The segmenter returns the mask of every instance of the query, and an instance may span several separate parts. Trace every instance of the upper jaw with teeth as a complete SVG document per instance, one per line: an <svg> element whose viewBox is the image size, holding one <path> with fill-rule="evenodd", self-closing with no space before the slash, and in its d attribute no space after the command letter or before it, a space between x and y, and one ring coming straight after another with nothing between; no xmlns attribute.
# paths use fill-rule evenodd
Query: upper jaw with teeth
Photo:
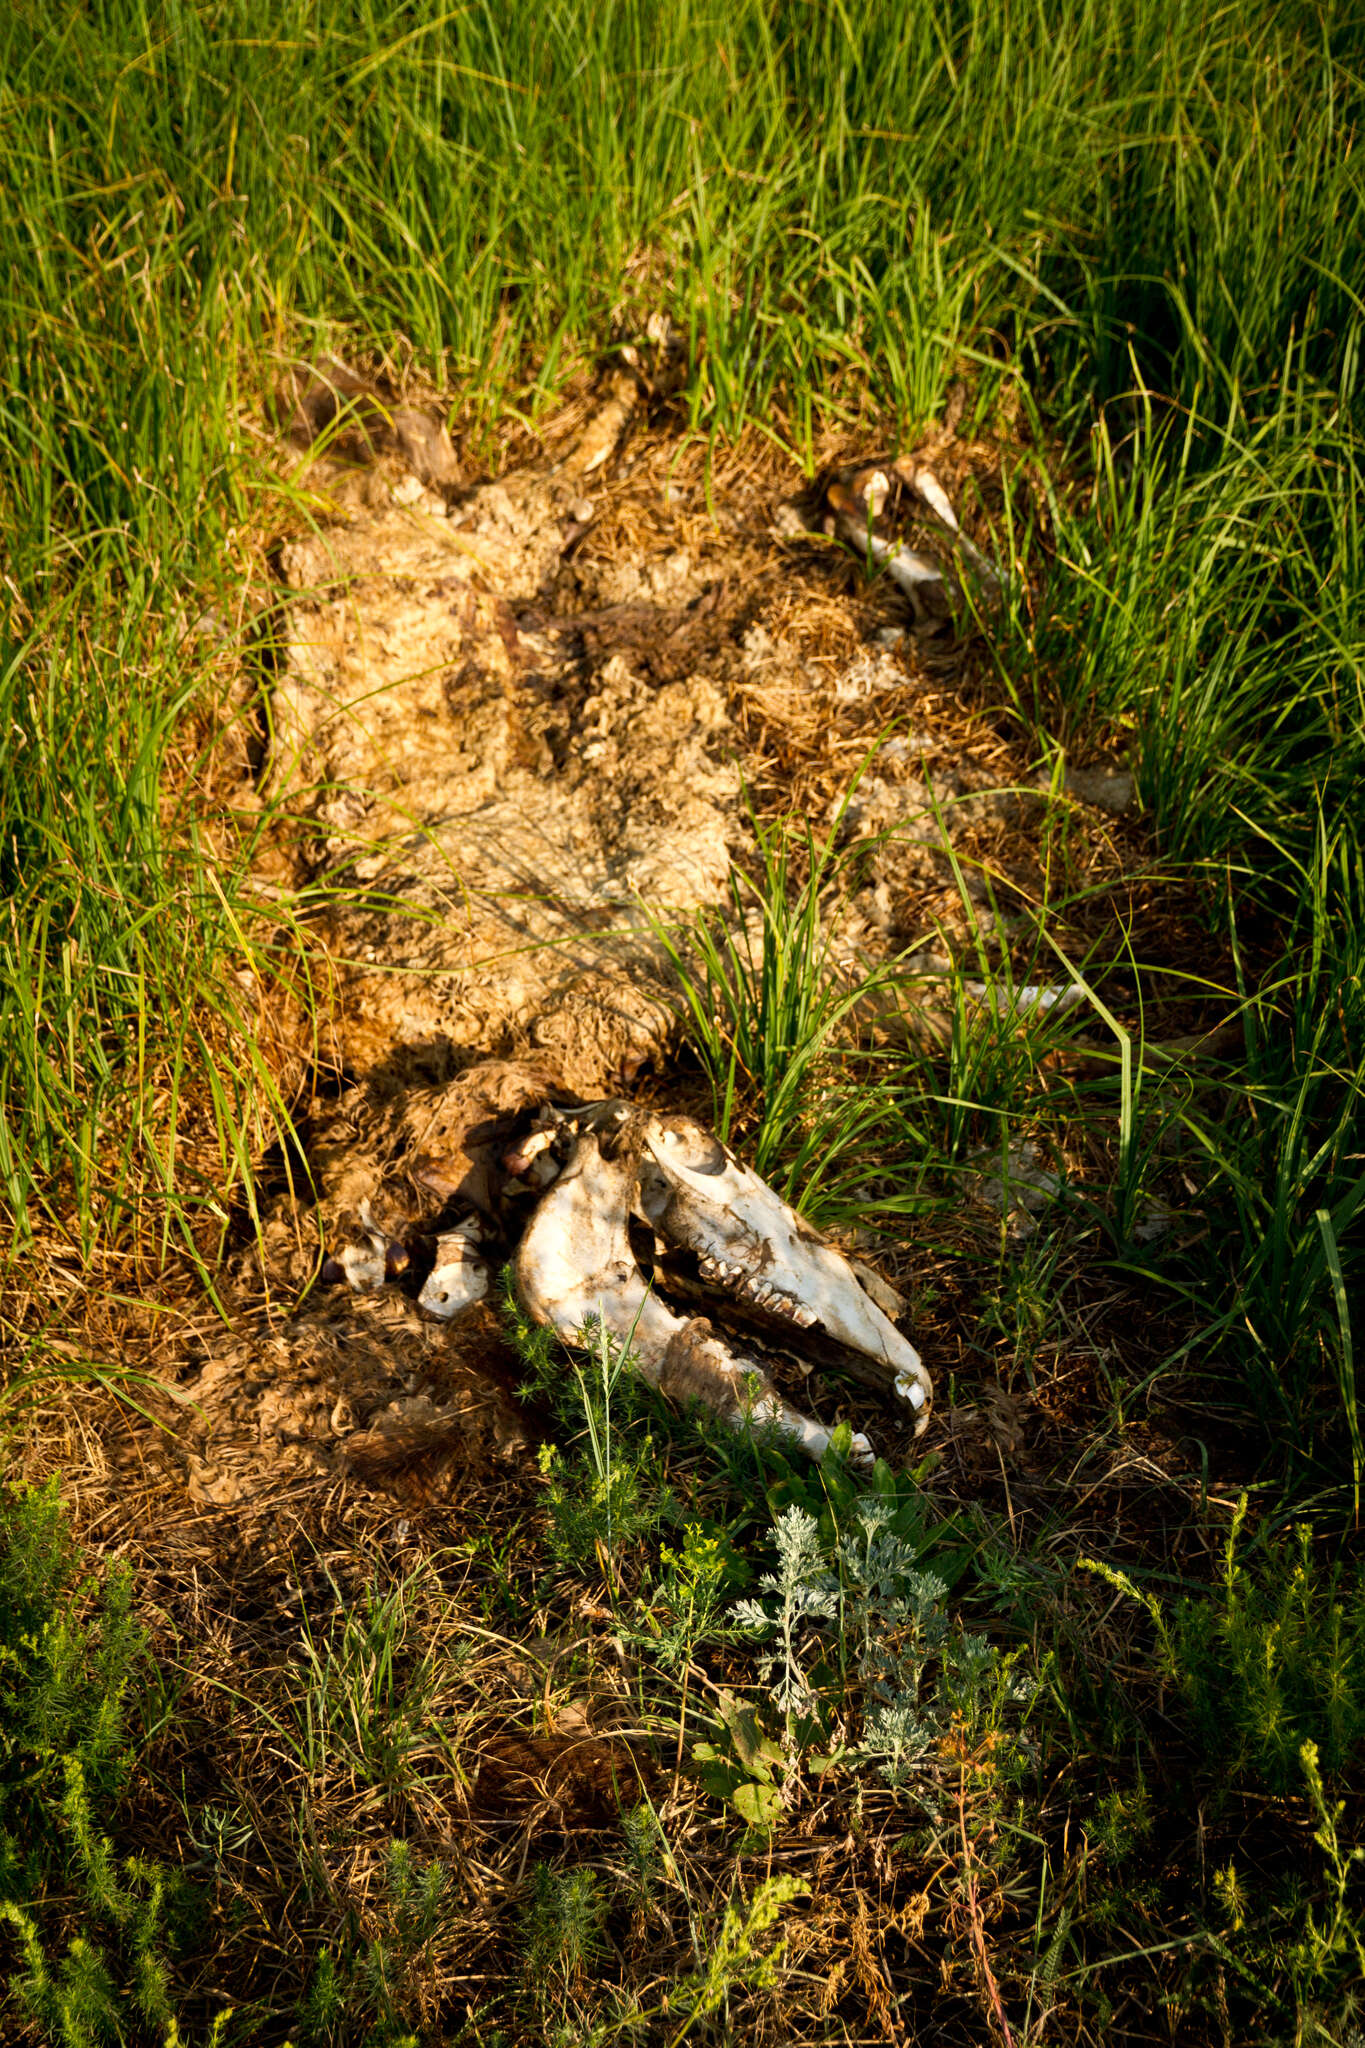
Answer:
<svg viewBox="0 0 1365 2048"><path fill-rule="evenodd" d="M717 1283L738 1301L790 1321L797 1329L809 1329L818 1321L817 1315L795 1296L752 1274L737 1262L733 1265L704 1253L698 1256L697 1267L701 1280Z"/></svg>
<svg viewBox="0 0 1365 2048"><path fill-rule="evenodd" d="M500 1151L500 1172L533 1198L513 1263L516 1288L530 1315L576 1345L594 1325L607 1329L649 1381L675 1400L698 1399L732 1422L770 1426L818 1459L834 1433L790 1404L776 1389L758 1345L784 1353L806 1371L816 1361L840 1367L889 1399L918 1436L927 1425L933 1389L918 1353L863 1287L851 1264L706 1128L684 1116L661 1116L618 1101L544 1110L529 1132ZM440 1241L440 1269L424 1291L436 1313L448 1316L485 1290L473 1241L454 1244L454 1234ZM854 1435L853 1456L865 1462L873 1453L866 1437Z"/></svg>
<svg viewBox="0 0 1365 2048"><path fill-rule="evenodd" d="M646 1117L641 1128L640 1202L658 1237L695 1255L700 1279L718 1286L738 1308L790 1326L801 1347L841 1364L855 1376L906 1404L915 1417L916 1435L926 1426L932 1395L931 1381L916 1350L863 1288L848 1261L711 1134L689 1119Z"/></svg>

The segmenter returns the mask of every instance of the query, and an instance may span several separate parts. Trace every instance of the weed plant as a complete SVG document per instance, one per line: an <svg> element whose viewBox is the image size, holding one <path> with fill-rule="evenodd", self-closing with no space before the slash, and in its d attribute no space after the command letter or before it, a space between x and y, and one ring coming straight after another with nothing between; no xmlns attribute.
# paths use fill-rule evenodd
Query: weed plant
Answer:
<svg viewBox="0 0 1365 2048"><path fill-rule="evenodd" d="M673 1518L675 1509L649 1427L651 1408L657 1408L639 1375L631 1369L629 1350L600 1322L584 1330L588 1361L567 1359L552 1332L533 1324L518 1300L509 1277L504 1287L504 1316L527 1371L526 1393L549 1400L572 1435L567 1449L546 1441L540 1453L554 1552L559 1563L582 1570L601 1568L610 1586L617 1582L621 1557Z"/></svg>
<svg viewBox="0 0 1365 2048"><path fill-rule="evenodd" d="M1312 1744L1315 1764L1333 1782L1343 1781L1358 1763L1365 1734L1365 1588L1358 1570L1314 1557L1312 1533L1307 1524L1266 1547L1253 1563L1237 1552L1247 1513L1244 1499L1229 1531L1221 1580L1207 1598L1181 1601L1170 1622L1168 1655L1209 1760L1218 1759L1231 1784L1251 1782L1281 1793L1302 1789L1304 1744Z"/></svg>
<svg viewBox="0 0 1365 2048"><path fill-rule="evenodd" d="M128 1571L113 1571L101 1581L91 1570L71 1531L54 1481L40 1489L6 1490L0 1502L0 1807L6 1872L12 1877L43 1836L44 1816L64 1796L66 1760L78 1761L83 1791L106 1805L124 1787L131 1754L126 1704L146 1654L146 1639L131 1612L132 1584Z"/></svg>
<svg viewBox="0 0 1365 2048"><path fill-rule="evenodd" d="M1177 1769L1214 1814L1266 1793L1305 1803L1310 1829L1300 1864L1290 1871L1253 1869L1235 1853L1215 1871L1207 1936L1212 1951L1249 1984L1257 1984L1305 2038L1329 2039L1356 2011L1365 1927L1358 1868L1365 1854L1343 1829L1348 1804L1337 1791L1354 1783L1365 1726L1365 1611L1358 1569L1314 1559L1312 1530L1305 1524L1264 1544L1253 1559L1245 1553L1247 1501L1243 1495L1227 1533L1221 1579L1208 1593L1167 1603L1110 1566L1083 1560L1121 1594L1143 1606L1151 1619L1160 1674L1181 1701L1180 1727L1188 1751ZM1140 1777L1130 1792L1111 1792L1097 1811L1094 1839L1120 1864L1155 1824L1148 1788ZM1121 1891L1094 1918L1120 1908Z"/></svg>
<svg viewBox="0 0 1365 2048"><path fill-rule="evenodd" d="M40 1490L6 1491L0 1501L0 1916L10 1952L7 1985L11 2013L22 2013L62 2048L127 2037L138 2028L168 2045L178 2039L171 1957L193 1901L183 1873L141 1853L120 1858L103 1830L133 1769L147 1663L147 1638L131 1614L131 1577L126 1571L94 1572L70 1529L54 1483ZM210 2030L216 2048L231 2015L224 2012Z"/></svg>

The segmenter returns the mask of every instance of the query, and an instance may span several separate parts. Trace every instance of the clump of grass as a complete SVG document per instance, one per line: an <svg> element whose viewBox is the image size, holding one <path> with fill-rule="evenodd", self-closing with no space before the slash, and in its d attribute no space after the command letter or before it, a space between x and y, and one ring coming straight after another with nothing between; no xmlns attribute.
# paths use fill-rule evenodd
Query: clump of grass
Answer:
<svg viewBox="0 0 1365 2048"><path fill-rule="evenodd" d="M411 1777L411 1754L424 1740L424 1724L437 1683L432 1652L417 1640L413 1622L417 1574L386 1587L371 1582L347 1605L331 1629L316 1629L305 1620L296 1670L297 1753L311 1781L319 1784L334 1774L349 1773L362 1784L400 1791Z"/></svg>
<svg viewBox="0 0 1365 2048"><path fill-rule="evenodd" d="M211 1269L226 1238L231 1206L252 1188L254 1163L287 1119L276 1080L286 1039L265 1005L288 1011L292 944L289 911L263 918L249 881L260 821L225 847L211 843L201 759L185 759L186 721L213 699L212 678L168 624L145 616L149 595L106 587L76 591L12 654L3 679L5 714L22 738L0 768L0 806L11 821L0 855L7 904L0 941L0 1198L11 1221L10 1256L30 1248L39 1232L87 1264L103 1251L133 1251L152 1268L174 1247Z"/></svg>
<svg viewBox="0 0 1365 2048"><path fill-rule="evenodd" d="M978 932L973 954L932 975L896 954L870 967L841 960L835 937L867 843L846 840L842 820L862 775L875 765L875 750L865 758L828 833L818 841L806 822L787 817L753 821L757 858L752 872L732 869L727 909L699 912L686 924L654 920L687 1004L689 1040L711 1084L716 1128L726 1138L742 1133L745 1153L785 1198L822 1226L902 1224L942 1200L942 1179L989 1142L1007 1148L1012 1132L1047 1117L1060 1126L1063 1113L1056 1084L1038 1085L1042 1054L1063 1049L1077 1022L1019 1008L1017 986L1053 973L1050 926L1065 904L1036 906L1018 960L998 960ZM953 877L973 930L972 882L949 846ZM1066 1091L1065 1110L1078 1122L1090 1107L1077 1090ZM973 966L993 993L985 1003L969 986Z"/></svg>
<svg viewBox="0 0 1365 2048"><path fill-rule="evenodd" d="M730 871L728 914L701 913L683 930L655 920L655 932L668 952L688 1006L691 1039L711 1082L716 1130L728 1139L741 1103L753 1124L752 1149L756 1171L770 1174L800 1142L804 1112L815 1073L857 1007L875 1003L878 993L896 980L895 966L852 978L837 967L828 913L830 900L838 896L847 861L837 848L838 821L821 841L790 819L766 824L751 812L757 872ZM859 1135L850 1129L841 1146L828 1130L821 1151L827 1174Z"/></svg>

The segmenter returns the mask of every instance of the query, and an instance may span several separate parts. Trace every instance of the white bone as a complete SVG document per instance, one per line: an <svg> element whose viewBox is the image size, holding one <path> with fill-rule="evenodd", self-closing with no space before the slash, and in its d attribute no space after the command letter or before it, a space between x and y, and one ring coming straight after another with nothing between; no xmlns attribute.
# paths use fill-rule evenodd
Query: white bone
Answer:
<svg viewBox="0 0 1365 2048"><path fill-rule="evenodd" d="M912 487L946 528L955 536L960 534L959 523L950 501L934 474L928 468L921 466L911 471L909 479Z"/></svg>
<svg viewBox="0 0 1365 2048"><path fill-rule="evenodd" d="M965 992L975 1000L999 1015L1013 1011L1020 1015L1036 1012L1048 1013L1055 1010L1060 1014L1086 1001L1086 989L1078 983L1062 985L1017 985L1012 991L1001 982L983 983L970 981L965 984Z"/></svg>
<svg viewBox="0 0 1365 2048"><path fill-rule="evenodd" d="M473 1249L482 1230L475 1220L437 1239L436 1262L418 1297L419 1305L443 1320L450 1320L485 1296L488 1285L488 1269Z"/></svg>
<svg viewBox="0 0 1365 2048"><path fill-rule="evenodd" d="M884 471L872 471L862 486L863 517L844 511L839 517L845 537L854 548L871 556L911 600L918 616L925 587L944 583L942 566L932 557L888 540L872 531L870 523L884 510L891 486ZM949 535L957 551L972 561L987 585L998 591L1000 572L962 530L949 498L933 472L923 466L905 466L898 466L897 473Z"/></svg>
<svg viewBox="0 0 1365 2048"><path fill-rule="evenodd" d="M884 1315L891 1319L904 1315L907 1309L906 1299L873 1268L858 1258L850 1257L848 1261L850 1269L863 1289Z"/></svg>
<svg viewBox="0 0 1365 2048"><path fill-rule="evenodd" d="M891 481L883 471L875 470L866 479L863 485L861 494L866 509L874 519L880 516L885 507L891 491Z"/></svg>
<svg viewBox="0 0 1365 2048"><path fill-rule="evenodd" d="M818 1460L828 1448L833 1432L788 1405L756 1362L732 1354L703 1320L676 1317L644 1283L629 1242L629 1219L637 1199L636 1173L629 1158L604 1158L596 1134L584 1132L564 1173L538 1206L516 1257L516 1283L520 1298L536 1320L552 1326L568 1344L582 1344L585 1330L598 1322L629 1350L644 1378L673 1398L699 1397L737 1427L747 1421L770 1424Z"/></svg>
<svg viewBox="0 0 1365 2048"><path fill-rule="evenodd" d="M388 1275L388 1253L390 1240L372 1221L370 1203L367 1197L359 1205L359 1219L365 1234L365 1241L348 1243L336 1256L351 1289L363 1293L379 1292L385 1285Z"/></svg>
<svg viewBox="0 0 1365 2048"><path fill-rule="evenodd" d="M930 558L906 546L898 546L873 533L854 530L857 545L865 547L899 587L913 600L925 586L943 583L942 568Z"/></svg>
<svg viewBox="0 0 1365 2048"><path fill-rule="evenodd" d="M346 1246L337 1254L337 1262L342 1268L348 1285L354 1291L364 1293L378 1292L385 1286L387 1275L386 1247L384 1239L377 1232L363 1244L352 1243Z"/></svg>
<svg viewBox="0 0 1365 2048"><path fill-rule="evenodd" d="M910 472L908 479L912 488L954 539L961 551L971 559L986 580L996 587L999 583L999 571L962 531L953 507L937 478L927 467L920 466Z"/></svg>
<svg viewBox="0 0 1365 2048"><path fill-rule="evenodd" d="M752 1171L727 1154L719 1172L697 1172L682 1164L657 1117L643 1120L642 1144L659 1171L641 1176L640 1195L647 1220L668 1239L714 1261L719 1272L727 1271L720 1253L742 1247L743 1263L751 1270L773 1269L810 1319L803 1326L819 1324L830 1339L885 1369L890 1388L918 1414L916 1434L926 1425L933 1388L918 1353L864 1292L847 1260L827 1243Z"/></svg>
<svg viewBox="0 0 1365 2048"><path fill-rule="evenodd" d="M504 1162L509 1172L519 1174L527 1171L536 1159L553 1145L557 1134L553 1128L543 1128L534 1131L516 1148L508 1153Z"/></svg>

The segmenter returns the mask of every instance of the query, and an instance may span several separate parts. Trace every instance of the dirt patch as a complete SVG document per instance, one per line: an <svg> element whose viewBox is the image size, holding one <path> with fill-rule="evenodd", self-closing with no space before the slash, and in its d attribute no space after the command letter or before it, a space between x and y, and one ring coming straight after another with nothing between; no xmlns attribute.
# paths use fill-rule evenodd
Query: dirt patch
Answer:
<svg viewBox="0 0 1365 2048"><path fill-rule="evenodd" d="M181 1479L194 1506L239 1509L247 1516L273 1505L283 1489L350 1479L414 1506L439 1502L456 1484L517 1456L527 1443L526 1427L510 1391L516 1375L492 1311L477 1307L453 1326L425 1316L400 1291L336 1297L284 1319L259 1311L193 1341L165 1375L174 1397L153 1440L140 1440L140 1464Z"/></svg>
<svg viewBox="0 0 1365 2048"><path fill-rule="evenodd" d="M720 899L728 870L738 770L723 744L729 722L722 690L706 662L687 673L681 647L706 645L705 625L665 608L653 634L639 604L596 609L583 627L533 611L572 533L577 481L563 473L490 486L448 518L427 499L365 515L285 548L283 569L295 592L284 677L276 690L274 774L292 788L312 787L314 877L337 891L326 939L339 967L342 1060L357 1075L391 1063L400 1047L550 1048L571 1087L599 1092L666 1048L672 1015L641 903L685 910ZM674 648L672 680L660 681L639 651L654 639Z"/></svg>
<svg viewBox="0 0 1365 2048"><path fill-rule="evenodd" d="M510 1733L490 1737L484 1745L474 1791L473 1813L486 1823L514 1821L526 1835L555 1832L565 1836L619 1825L621 1812L635 1805L647 1790L657 1787L659 1776L647 1756L639 1755L624 1744L578 1732L536 1736Z"/></svg>
<svg viewBox="0 0 1365 2048"><path fill-rule="evenodd" d="M561 456L465 493L441 493L388 466L313 465L320 524L282 549L289 626L273 706L272 783L307 821L307 879L331 893L324 938L337 968L339 1056L353 1077L401 1074L405 1050L434 1077L468 1052L551 1055L565 1083L584 1094L610 1092L671 1051L678 1012L651 922L719 903L750 832L742 791L760 798L792 749L834 756L828 789L809 789L819 826L876 735L886 741L843 826L871 843L854 921L866 949L898 943L915 920L906 899L953 883L944 848L971 838L975 850L1023 823L1027 798L986 795L1000 783L999 743L956 712L950 734L921 720L926 672L905 604L893 589L859 590L856 564L779 494L792 474L705 507L699 482L667 472L678 451L649 444L604 481L607 441L625 425L615 395Z"/></svg>
<svg viewBox="0 0 1365 2048"><path fill-rule="evenodd" d="M495 1245L455 1248L490 1274L517 1239L535 1182L518 1183L506 1217L490 1201L510 1128L527 1103L666 1090L684 1009L656 923L727 906L732 864L749 861L755 816L804 811L817 834L833 829L853 857L827 915L849 972L917 946L931 1022L934 982L955 946L1010 943L987 872L1023 899L1036 892L1044 802L1019 760L962 689L970 652L820 529L825 498L775 462L706 475L701 453L649 433L629 378L537 462L470 489L368 385L296 389L286 417L296 440L324 428L341 438L303 465L313 522L279 551L285 593L265 777L295 822L269 858L325 899L318 925L336 992L330 1027L342 1088L299 1111L299 1151L223 1280L232 1327L169 1349L155 1369L177 1388L155 1455L205 1508L259 1502L276 1486L352 1483L405 1499L440 1500L458 1477L515 1457L531 1431L508 1394L514 1378L488 1305L450 1326L421 1304L408 1256L429 1270L458 1210L492 1216ZM943 443L930 451L957 495L989 483L991 452ZM332 1288L325 1253L350 1257L368 1294Z"/></svg>

